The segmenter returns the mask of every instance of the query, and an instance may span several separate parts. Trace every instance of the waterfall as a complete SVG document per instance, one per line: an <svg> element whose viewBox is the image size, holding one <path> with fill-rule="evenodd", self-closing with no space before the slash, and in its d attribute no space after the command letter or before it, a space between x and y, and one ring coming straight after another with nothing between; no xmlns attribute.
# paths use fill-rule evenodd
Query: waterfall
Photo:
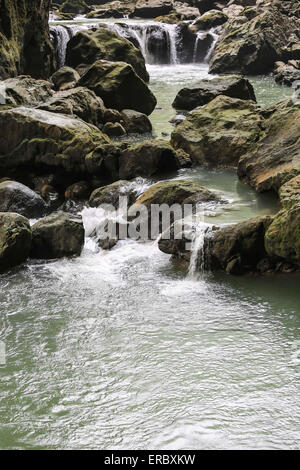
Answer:
<svg viewBox="0 0 300 470"><path fill-rule="evenodd" d="M55 52L57 61L58 68L59 68L65 65L67 45L69 41L77 32L85 29L89 29L90 27L94 27L95 25L88 26L82 25L83 26L75 25L50 25L50 35L55 48Z"/></svg>
<svg viewBox="0 0 300 470"><path fill-rule="evenodd" d="M209 237L211 232L211 228L208 224L202 223L198 223L194 228L192 243L191 248L191 252L190 263L188 273L188 277L194 278L197 272L202 273L204 272L207 264L207 254L205 248L206 241Z"/></svg>
<svg viewBox="0 0 300 470"><path fill-rule="evenodd" d="M219 30L220 32L220 28L218 27L216 28L212 28L210 31L210 35L212 36L213 40L213 41L204 59L205 64L206 63L209 63L215 48L220 35Z"/></svg>

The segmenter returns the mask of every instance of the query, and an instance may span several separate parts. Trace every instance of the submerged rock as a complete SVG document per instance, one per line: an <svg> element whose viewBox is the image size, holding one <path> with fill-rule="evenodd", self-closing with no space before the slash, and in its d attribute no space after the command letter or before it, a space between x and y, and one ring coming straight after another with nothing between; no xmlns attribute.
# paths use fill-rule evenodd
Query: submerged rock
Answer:
<svg viewBox="0 0 300 470"><path fill-rule="evenodd" d="M50 215L42 219L32 226L32 242L31 257L43 259L54 259L63 257L78 256L82 250L84 242L84 229L81 217L62 212L58 212Z"/></svg>
<svg viewBox="0 0 300 470"><path fill-rule="evenodd" d="M105 107L102 99L96 95L93 91L83 87L79 87L56 93L54 97L51 98L37 108L47 111L63 114L68 114L77 116L84 121L99 127L103 122L103 116L105 109Z"/></svg>
<svg viewBox="0 0 300 470"><path fill-rule="evenodd" d="M184 121L176 127L171 136L171 143L175 149L182 149L190 155L193 161L201 164L205 163L215 166L236 166L241 156L245 154L256 142L260 133L260 129L262 118L259 112L259 108L255 103L220 95L209 103L201 108L190 113Z"/></svg>
<svg viewBox="0 0 300 470"><path fill-rule="evenodd" d="M32 218L41 217L46 211L47 206L43 198L26 186L20 183L13 181L7 181L0 183L0 212L11 212L20 214L28 218Z"/></svg>
<svg viewBox="0 0 300 470"><path fill-rule="evenodd" d="M140 51L130 41L104 26L100 26L96 31L80 31L69 41L67 47L66 64L75 68L81 64L92 64L98 60L105 60L115 62L124 62L130 64L138 76L145 81L149 81L149 75L146 69L144 57Z"/></svg>
<svg viewBox="0 0 300 470"><path fill-rule="evenodd" d="M121 153L120 160L119 175L121 179L130 179L138 176L149 177L158 174L175 171L186 164L187 167L189 163L188 155L184 161L184 155L181 155L174 150L168 143L162 140L149 140L130 147Z"/></svg>
<svg viewBox="0 0 300 470"><path fill-rule="evenodd" d="M103 99L106 107L116 109L120 111L124 109L132 109L148 115L152 113L157 103L156 99L144 81L137 75L129 64L122 62L116 62L102 61L98 60L90 67L86 71L81 78L78 84L81 86L87 87L92 90Z"/></svg>
<svg viewBox="0 0 300 470"><path fill-rule="evenodd" d="M16 266L24 262L27 258L29 254L31 246L32 236L30 225L28 220L24 217L18 214L12 213L0 213L0 273L1 273L12 267Z"/></svg>
<svg viewBox="0 0 300 470"><path fill-rule="evenodd" d="M173 103L173 107L176 109L191 110L199 106L203 106L218 96L223 95L239 99L256 101L254 90L250 82L244 77L236 75L219 77L209 80L202 80L192 87L185 87L179 91Z"/></svg>
<svg viewBox="0 0 300 470"><path fill-rule="evenodd" d="M258 191L262 191L271 190L278 191L281 185L300 173L300 109L299 105L294 105L293 102L288 100L275 105L264 111L266 118L263 123L262 130L256 145L241 157L238 167L238 174L240 178L248 183Z"/></svg>

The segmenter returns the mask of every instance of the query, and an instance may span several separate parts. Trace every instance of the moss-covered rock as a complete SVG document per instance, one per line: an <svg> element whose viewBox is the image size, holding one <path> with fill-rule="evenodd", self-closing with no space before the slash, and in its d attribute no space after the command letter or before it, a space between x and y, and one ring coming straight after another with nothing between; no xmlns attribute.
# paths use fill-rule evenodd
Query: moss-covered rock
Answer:
<svg viewBox="0 0 300 470"><path fill-rule="evenodd" d="M37 78L48 78L54 68L53 49L50 40L48 21L49 17L49 0L32 0L28 1L22 0L0 0L0 79L4 79L22 74L27 74Z"/></svg>
<svg viewBox="0 0 300 470"><path fill-rule="evenodd" d="M149 177L155 175L174 171L183 166L189 166L190 161L187 155L185 161L178 151L177 153L166 141L160 140L149 140L130 147L122 152L119 161L119 175L121 179L130 179L138 176Z"/></svg>
<svg viewBox="0 0 300 470"><path fill-rule="evenodd" d="M11 212L20 214L28 218L32 218L41 217L46 211L46 204L42 197L32 190L24 185L14 181L7 181L0 183L0 212Z"/></svg>
<svg viewBox="0 0 300 470"><path fill-rule="evenodd" d="M68 90L59 92L38 107L40 109L47 111L63 114L68 114L77 116L86 122L96 125L98 128L103 122L103 116L105 108L104 104L101 98L99 97L92 91L87 88L82 87L79 87Z"/></svg>
<svg viewBox="0 0 300 470"><path fill-rule="evenodd" d="M67 0L61 5L60 10L63 13L67 13L84 14L89 12L90 8L84 0Z"/></svg>
<svg viewBox="0 0 300 470"><path fill-rule="evenodd" d="M300 266L300 203L298 202L293 205L290 209L279 212L268 229L265 238L265 245L268 255L272 257L277 257L293 263Z"/></svg>
<svg viewBox="0 0 300 470"><path fill-rule="evenodd" d="M198 18L197 18L193 24L193 28L198 31L203 30L207 30L213 27L214 27L222 25L227 22L228 18L226 14L219 10L210 10Z"/></svg>
<svg viewBox="0 0 300 470"><path fill-rule="evenodd" d="M241 24L237 23L234 18L229 20L226 24L223 32L218 42L210 63L210 72L213 73L241 72L247 74L257 74L266 73L272 71L275 62L285 57L290 59L295 58L292 49L294 43L299 43L299 20L295 18L293 21L287 16L282 13L275 5L269 9L263 10L261 14Z"/></svg>
<svg viewBox="0 0 300 470"><path fill-rule="evenodd" d="M6 176L7 170L20 167L32 168L36 171L43 168L46 173L55 169L62 169L66 172L79 174L87 172L86 158L96 147L111 143L109 139L99 129L75 117L24 107L0 111L0 175ZM93 173L98 171L94 164Z"/></svg>
<svg viewBox="0 0 300 470"><path fill-rule="evenodd" d="M4 80L0 82L0 94L4 99L6 105L21 106L37 106L41 102L45 101L53 95L50 82L45 80L37 80L27 76L19 76L17 77Z"/></svg>
<svg viewBox="0 0 300 470"><path fill-rule="evenodd" d="M259 112L259 107L253 102L228 97L221 95L200 109L190 113L184 121L176 127L171 136L171 143L175 149L182 149L190 155L193 161L203 164L204 163L215 166L236 166L241 156L254 146L260 133L260 127L262 119Z"/></svg>
<svg viewBox="0 0 300 470"><path fill-rule="evenodd" d="M89 203L91 207L98 207L101 205L108 204L113 206L117 209L119 206L119 197L127 197L129 205L133 204L137 196L136 193L136 186L131 182L124 180L120 180L109 185L95 189L90 196Z"/></svg>
<svg viewBox="0 0 300 470"><path fill-rule="evenodd" d="M137 134L152 133L152 125L150 119L144 114L132 110L126 109L121 111L121 119L123 120L123 124L128 134Z"/></svg>
<svg viewBox="0 0 300 470"><path fill-rule="evenodd" d="M116 62L102 61L98 60L91 66L87 70L83 75L78 83L79 86L87 87L93 91L103 99L106 107L116 109L120 111L123 109L132 109L143 113L147 115L151 114L155 107L157 102L155 97L146 84L135 72L131 66L124 62Z"/></svg>
<svg viewBox="0 0 300 470"><path fill-rule="evenodd" d="M75 216L63 212L59 212L50 215L42 219L32 226L32 238L31 257L42 259L54 259L63 257L78 256L81 252L83 247L85 234L81 216Z"/></svg>
<svg viewBox="0 0 300 470"><path fill-rule="evenodd" d="M168 15L172 11L173 7L173 2L170 0L150 0L152 1L144 0L138 0L136 4L135 9L133 13L133 16L146 19L153 18L164 15Z"/></svg>
<svg viewBox="0 0 300 470"><path fill-rule="evenodd" d="M286 183L280 187L279 192L280 199L281 203L284 207L288 209L294 206L295 204L300 203L300 175L297 176L291 179Z"/></svg>
<svg viewBox="0 0 300 470"><path fill-rule="evenodd" d="M173 103L174 109L191 110L199 106L202 106L213 100L217 96L222 95L229 96L229 97L256 101L254 90L250 82L244 77L237 75L231 75L229 76L219 77L208 80L201 80L195 85L191 87L185 87L179 91Z"/></svg>
<svg viewBox="0 0 300 470"><path fill-rule="evenodd" d="M24 217L18 214L12 213L0 213L0 273L1 273L12 267L16 266L24 262L28 257L31 246L32 235L29 221Z"/></svg>
<svg viewBox="0 0 300 470"><path fill-rule="evenodd" d="M273 190L278 191L280 187L289 180L300 173L300 107L290 100L279 103L264 111L266 118L262 123L262 130L256 144L251 150L241 157L238 167L238 176L259 191Z"/></svg>
<svg viewBox="0 0 300 470"><path fill-rule="evenodd" d="M145 81L149 81L149 75L146 69L144 57L140 51L130 41L104 26L103 26L94 31L82 31L77 33L69 42L67 46L66 64L75 68L81 64L92 64L97 60L103 60L119 62L120 61L125 62L131 65L139 77Z"/></svg>
<svg viewBox="0 0 300 470"><path fill-rule="evenodd" d="M77 71L72 68L67 66L63 66L58 70L51 76L51 80L56 90L60 90L62 91L73 88L75 87L80 78L80 76Z"/></svg>

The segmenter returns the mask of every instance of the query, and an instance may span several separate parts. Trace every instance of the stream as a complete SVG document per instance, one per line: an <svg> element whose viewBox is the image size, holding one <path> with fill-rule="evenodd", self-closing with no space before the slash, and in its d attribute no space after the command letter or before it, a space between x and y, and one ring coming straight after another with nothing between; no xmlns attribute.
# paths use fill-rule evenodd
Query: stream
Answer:
<svg viewBox="0 0 300 470"><path fill-rule="evenodd" d="M299 449L299 379L300 357L299 275L282 275L233 277L222 273L205 272L195 278L169 264L169 256L159 251L156 242L121 241L108 253L98 248L88 236L80 258L56 260L49 262L32 261L0 277L0 338L6 345L6 364L0 364L1 389L0 400L0 443L4 449ZM209 207L205 214L205 222L220 225L238 222L258 215L273 214L278 211L278 201L273 194L258 194L238 180L235 171L192 168L168 175L172 179L185 178L197 181L226 199L227 204ZM155 135L170 134L173 128L169 121L175 114L171 104L178 90L208 76L208 64L149 64L150 86L158 100L158 107L151 116ZM260 104L270 104L290 94L292 90L277 86L271 77L250 77ZM97 209L85 208L82 212L85 228L91 230L100 216ZM138 179L136 183L141 192L155 182Z"/></svg>

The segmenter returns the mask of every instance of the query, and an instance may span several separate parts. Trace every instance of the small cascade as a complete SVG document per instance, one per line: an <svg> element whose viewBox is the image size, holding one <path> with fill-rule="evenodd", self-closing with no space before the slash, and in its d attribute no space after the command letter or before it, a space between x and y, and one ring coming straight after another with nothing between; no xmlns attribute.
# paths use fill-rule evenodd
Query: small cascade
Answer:
<svg viewBox="0 0 300 470"><path fill-rule="evenodd" d="M50 25L50 36L52 41L54 45L57 62L58 68L62 67L65 63L66 57L67 45L70 39L79 31L88 29L96 25L86 26L88 25Z"/></svg>
<svg viewBox="0 0 300 470"><path fill-rule="evenodd" d="M201 273L200 274L204 272L208 264L207 259L208 255L205 248L207 238L209 238L211 232L211 228L208 224L200 223L195 226L194 230L192 243L191 248L191 252L190 263L188 273L188 278L194 278L196 275L196 273Z"/></svg>
<svg viewBox="0 0 300 470"><path fill-rule="evenodd" d="M193 59L193 63L197 63L198 62L197 58L198 56L198 52L199 46L203 40L205 40L206 35L207 37L207 33L199 32L196 37L195 44L194 43Z"/></svg>
<svg viewBox="0 0 300 470"><path fill-rule="evenodd" d="M210 35L212 36L213 40L211 45L209 48L204 60L205 63L209 63L214 51L218 40L220 35L219 30L220 32L220 28L218 27L216 28L212 28L210 31Z"/></svg>

